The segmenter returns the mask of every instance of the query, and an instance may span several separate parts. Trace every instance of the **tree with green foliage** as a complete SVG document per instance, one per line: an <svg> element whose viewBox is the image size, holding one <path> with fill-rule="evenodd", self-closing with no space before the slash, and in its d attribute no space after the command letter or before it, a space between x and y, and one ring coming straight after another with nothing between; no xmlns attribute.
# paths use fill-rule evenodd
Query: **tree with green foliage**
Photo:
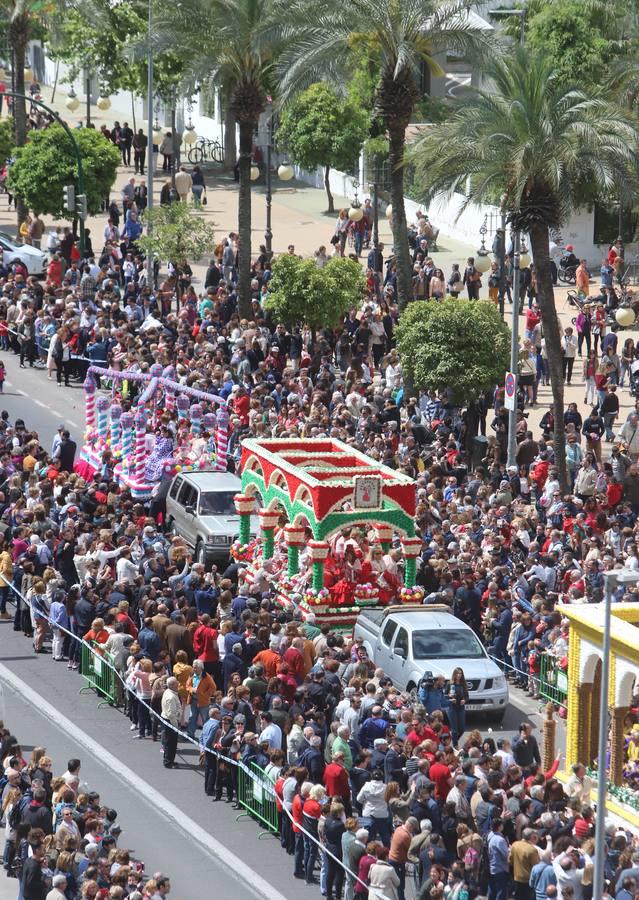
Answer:
<svg viewBox="0 0 639 900"><path fill-rule="evenodd" d="M0 121L0 168L3 167L15 151L15 141L14 124L12 119L8 118Z"/></svg>
<svg viewBox="0 0 639 900"><path fill-rule="evenodd" d="M477 398L479 392L493 388L495 384L502 382L509 363L510 333L493 301L475 301L449 298L441 302L421 301L411 303L403 313L395 332L397 345L405 374L417 390L453 390L455 402L467 403Z"/></svg>
<svg viewBox="0 0 639 900"><path fill-rule="evenodd" d="M418 176L430 195L462 193L468 204L482 204L501 194L513 228L529 235L535 268L537 291L546 343L556 421L563 422L564 402L561 332L555 304L549 254L550 230L565 223L572 211L583 206L585 197L607 196L622 182L629 198L636 195L639 166L639 127L635 118L619 106L557 77L552 56L532 53L519 46L508 58L495 57L486 68L487 90L476 90L463 99L455 115L444 125L433 128L415 147L414 156ZM555 456L564 488L568 487L566 466L564 429L555 429Z"/></svg>
<svg viewBox="0 0 639 900"><path fill-rule="evenodd" d="M328 213L334 213L334 200L330 188L330 169L335 167L347 172L355 166L363 143L368 133L369 117L366 111L339 97L332 87L324 83L315 83L297 96L284 107L277 132L278 145L287 151L293 162L310 171L320 166L324 168L324 182L328 200Z"/></svg>
<svg viewBox="0 0 639 900"><path fill-rule="evenodd" d="M365 293L365 280L360 265L352 259L333 257L320 270L314 259L304 259L287 254L278 257L275 261L264 308L275 321L291 325L304 323L313 330L324 328L335 328L352 307L359 307Z"/></svg>
<svg viewBox="0 0 639 900"><path fill-rule="evenodd" d="M469 16L467 0L353 0L346 4L339 0L294 0L286 5L287 27L287 44L279 58L280 91L285 99L314 82L327 81L342 89L353 51L360 59L362 42L369 47L368 51L375 63L371 70L379 72L374 98L375 110L389 139L389 161L394 253L397 265L397 290L399 306L402 310L412 297L411 266L404 201L404 160L407 128L424 90L422 72L444 75L436 59L440 53L453 52L473 58L486 53L487 38Z"/></svg>
<svg viewBox="0 0 639 900"><path fill-rule="evenodd" d="M274 68L283 29L285 9L276 7L272 0L181 0L178 13L173 2L161 0L157 10L157 46L178 53L185 60L187 75L197 83L216 83L224 86L228 101L228 107L239 127L239 153L238 228L241 251L239 257L238 305L241 317L251 318L252 213L251 204L251 169L254 137L260 118L274 89Z"/></svg>
<svg viewBox="0 0 639 900"><path fill-rule="evenodd" d="M550 1L544 5L527 20L526 42L534 52L547 54L552 60L556 74L560 79L571 83L590 86L599 86L612 61L624 53L623 43L604 33L597 8L580 0L564 0L560 3Z"/></svg>
<svg viewBox="0 0 639 900"><path fill-rule="evenodd" d="M63 190L66 185L77 185L77 158L68 135L60 125L54 124L43 130L30 131L28 143L16 150L15 159L9 169L7 181L10 191L23 200L27 207L37 212L60 218L68 218L69 214L63 204ZM99 213L104 197L108 195L115 181L120 157L118 149L99 132L92 129L79 129L73 132L82 158L88 212L92 215Z"/></svg>
<svg viewBox="0 0 639 900"><path fill-rule="evenodd" d="M75 0L57 25L51 29L49 40L51 57L66 64L68 68L66 79L71 83L78 77L84 78L86 70L99 79L101 91L113 93L119 90L137 90L141 87L146 91L146 85L140 84L139 76L130 54L126 53L126 46L135 40L145 38L147 29L146 8L133 2L112 4L105 0Z"/></svg>
<svg viewBox="0 0 639 900"><path fill-rule="evenodd" d="M196 262L206 255L211 255L215 246L214 226L206 221L200 212L195 212L192 206L185 203L176 202L168 205L160 205L146 210L142 217L142 222L148 229L147 233L138 239L137 244L144 253L149 253L157 259L178 265L183 261Z"/></svg>

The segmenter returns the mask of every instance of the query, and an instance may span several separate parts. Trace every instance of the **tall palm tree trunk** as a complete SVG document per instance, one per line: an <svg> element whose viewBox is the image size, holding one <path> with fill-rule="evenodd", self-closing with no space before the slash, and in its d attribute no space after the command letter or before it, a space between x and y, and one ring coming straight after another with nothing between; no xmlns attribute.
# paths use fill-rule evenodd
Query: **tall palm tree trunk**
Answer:
<svg viewBox="0 0 639 900"><path fill-rule="evenodd" d="M232 101L233 97L231 88L225 84L222 89L223 103L224 147L224 169L233 169L237 160L237 146L236 129L237 119Z"/></svg>
<svg viewBox="0 0 639 900"><path fill-rule="evenodd" d="M25 89L24 71L29 32L29 22L27 14L16 10L9 27L9 38L13 51L15 92L24 95ZM16 146L23 146L27 139L27 129L26 102L23 97L13 97L13 110ZM27 209L22 199L16 196L17 221L19 226L26 217Z"/></svg>
<svg viewBox="0 0 639 900"><path fill-rule="evenodd" d="M411 267L408 241L406 216L404 204L404 171L405 127L403 121L396 119L388 125L389 141L389 159L392 212L392 227L394 246L394 252L397 268L397 300L401 311L406 307L411 297Z"/></svg>
<svg viewBox="0 0 639 900"><path fill-rule="evenodd" d="M255 123L250 120L241 119L239 126L239 185L238 208L239 252L239 273L238 296L240 317L251 319L251 183L250 176L252 152L252 141Z"/></svg>
<svg viewBox="0 0 639 900"><path fill-rule="evenodd" d="M537 291L546 346L555 416L555 425L553 442L555 459L555 464L559 472L560 482L564 493L570 489L567 472L564 420L564 388L560 326L556 310L550 265L549 248L549 232L548 227L540 224L531 226L530 238L537 279Z"/></svg>

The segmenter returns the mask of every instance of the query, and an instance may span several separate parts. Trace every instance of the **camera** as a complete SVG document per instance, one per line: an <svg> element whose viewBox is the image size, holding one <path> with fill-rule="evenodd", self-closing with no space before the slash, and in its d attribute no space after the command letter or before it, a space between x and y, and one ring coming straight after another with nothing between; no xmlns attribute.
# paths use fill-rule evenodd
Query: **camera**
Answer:
<svg viewBox="0 0 639 900"><path fill-rule="evenodd" d="M426 671L423 676L421 683L426 689L431 689L434 685L434 677L432 671Z"/></svg>

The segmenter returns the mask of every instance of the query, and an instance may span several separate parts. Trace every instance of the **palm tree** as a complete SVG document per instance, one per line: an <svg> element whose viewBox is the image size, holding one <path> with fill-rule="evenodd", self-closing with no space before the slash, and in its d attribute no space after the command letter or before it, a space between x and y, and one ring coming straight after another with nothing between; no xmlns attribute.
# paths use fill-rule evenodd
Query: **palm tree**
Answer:
<svg viewBox="0 0 639 900"><path fill-rule="evenodd" d="M284 97L315 82L329 80L343 89L345 80L345 66L354 47L364 39L376 58L379 74L375 100L376 110L388 134L394 252L397 263L399 305L403 308L411 297L411 270L404 203L404 169L405 135L416 105L423 93L422 73L425 68L435 75L444 74L434 56L447 50L476 57L487 44L483 33L474 26L468 15L466 0L349 0L294 0L286 6L289 44L279 59L280 89Z"/></svg>
<svg viewBox="0 0 639 900"><path fill-rule="evenodd" d="M239 186L238 209L239 253L239 308L242 317L251 318L251 183L250 176L253 141L260 115L264 111L271 86L279 25L274 16L275 9L272 0L181 0L176 4L162 1L157 22L158 46L166 46L182 56L194 84L209 82L224 86L228 97L228 108L239 127Z"/></svg>
<svg viewBox="0 0 639 900"><path fill-rule="evenodd" d="M637 181L639 130L636 120L616 104L562 82L553 74L552 61L532 54L520 46L509 59L495 58L486 69L491 91L478 90L461 104L452 121L434 129L416 145L414 152L417 173L431 194L460 192L466 196L466 204L493 202L503 194L513 228L529 234L537 277L538 295L546 343L555 411L555 455L562 482L567 485L566 473L561 335L555 304L549 257L549 231L565 222L572 211L595 199L612 195L622 180L630 197Z"/></svg>

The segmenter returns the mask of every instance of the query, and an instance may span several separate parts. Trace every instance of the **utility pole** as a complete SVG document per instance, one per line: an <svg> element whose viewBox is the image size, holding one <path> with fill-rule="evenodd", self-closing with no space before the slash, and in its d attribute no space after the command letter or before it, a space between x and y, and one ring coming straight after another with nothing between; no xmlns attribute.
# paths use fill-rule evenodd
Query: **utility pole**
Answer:
<svg viewBox="0 0 639 900"><path fill-rule="evenodd" d="M172 152L171 159L171 181L173 193L176 193L176 184L175 182L176 170L177 147L178 149L176 130L176 92L174 87L173 89L172 99L171 118Z"/></svg>
<svg viewBox="0 0 639 900"><path fill-rule="evenodd" d="M505 314L506 272L506 215L503 206L501 212L501 220L500 225L501 229L501 233L498 245L499 284L499 289L498 298L500 315L503 321Z"/></svg>
<svg viewBox="0 0 639 900"><path fill-rule="evenodd" d="M379 223L378 200L378 183L379 179L378 156L376 153L373 158L374 174L372 197L373 207L373 224L372 237L373 247L375 254L375 263L377 267L377 256L379 245Z"/></svg>
<svg viewBox="0 0 639 900"><path fill-rule="evenodd" d="M147 115L148 119L147 128L147 209L151 209L153 205L154 154L153 153L153 63L152 40L152 29L153 21L152 0L148 0L148 37L147 60L148 73L147 82ZM150 290L154 285L153 273L153 263L152 254L148 252L146 260L147 286ZM147 226L147 232L151 231Z"/></svg>
<svg viewBox="0 0 639 900"><path fill-rule="evenodd" d="M272 109L268 125L268 133L266 163L266 218L265 241L266 250L270 260L272 252L272 239L273 235L272 228L272 170L271 172L274 128L274 117Z"/></svg>
<svg viewBox="0 0 639 900"><path fill-rule="evenodd" d="M86 126L87 128L91 127L91 80L90 71L88 65L85 72L86 90Z"/></svg>
<svg viewBox="0 0 639 900"><path fill-rule="evenodd" d="M510 369L515 379L515 398L514 409L509 410L508 423L508 443L507 466L515 466L517 449L516 434L517 417L518 367L519 340L518 336L519 316L519 295L520 291L519 280L520 258L520 234L517 229L514 233L512 309L511 340L511 354Z"/></svg>

